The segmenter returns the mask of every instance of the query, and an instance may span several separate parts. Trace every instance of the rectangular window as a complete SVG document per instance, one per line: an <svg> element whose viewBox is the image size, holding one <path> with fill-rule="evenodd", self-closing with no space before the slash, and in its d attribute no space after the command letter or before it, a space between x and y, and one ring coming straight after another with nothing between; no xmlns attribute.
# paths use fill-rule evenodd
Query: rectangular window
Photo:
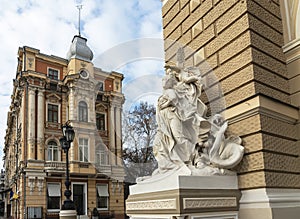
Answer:
<svg viewBox="0 0 300 219"><path fill-rule="evenodd" d="M99 157L99 164L102 165L109 165L109 155L107 151L101 151L98 153Z"/></svg>
<svg viewBox="0 0 300 219"><path fill-rule="evenodd" d="M97 113L96 114L96 121L97 129L103 131L107 130L106 129L105 120L105 114Z"/></svg>
<svg viewBox="0 0 300 219"><path fill-rule="evenodd" d="M101 210L108 210L109 197L108 188L108 184L97 184L96 188L97 192L97 208Z"/></svg>
<svg viewBox="0 0 300 219"><path fill-rule="evenodd" d="M79 138L79 161L84 162L88 162L89 158L88 160L89 148L88 143L88 139L84 138Z"/></svg>
<svg viewBox="0 0 300 219"><path fill-rule="evenodd" d="M59 79L58 75L59 77L59 71L58 70L49 68L48 71L48 76L49 78L54 80L58 80Z"/></svg>
<svg viewBox="0 0 300 219"><path fill-rule="evenodd" d="M58 123L58 105L48 104L48 122Z"/></svg>
<svg viewBox="0 0 300 219"><path fill-rule="evenodd" d="M27 218L29 219L42 218L42 214L43 216L42 211L43 213L42 207L27 207Z"/></svg>
<svg viewBox="0 0 300 219"><path fill-rule="evenodd" d="M50 141L48 144L47 149L48 157L48 161L60 161L60 157L59 148L56 143L55 141Z"/></svg>
<svg viewBox="0 0 300 219"><path fill-rule="evenodd" d="M104 82L99 82L99 91L104 91Z"/></svg>
<svg viewBox="0 0 300 219"><path fill-rule="evenodd" d="M97 94L97 96L96 101L100 101L99 102L103 101L103 95L101 94Z"/></svg>
<svg viewBox="0 0 300 219"><path fill-rule="evenodd" d="M55 83L50 83L50 90L57 91L57 84Z"/></svg>
<svg viewBox="0 0 300 219"><path fill-rule="evenodd" d="M47 186L47 209L51 211L60 211L60 200L61 194L60 189L61 191L60 184L58 183L48 183Z"/></svg>
<svg viewBox="0 0 300 219"><path fill-rule="evenodd" d="M78 108L79 112L79 121L82 122L88 122L88 108L86 102L82 101L80 101L79 104Z"/></svg>

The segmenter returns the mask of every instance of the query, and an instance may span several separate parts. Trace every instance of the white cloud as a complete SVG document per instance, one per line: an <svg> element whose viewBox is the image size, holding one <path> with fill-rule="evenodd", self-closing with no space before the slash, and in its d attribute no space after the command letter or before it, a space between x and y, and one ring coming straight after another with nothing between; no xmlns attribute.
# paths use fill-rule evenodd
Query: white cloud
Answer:
<svg viewBox="0 0 300 219"><path fill-rule="evenodd" d="M26 45L38 49L43 53L56 55L61 57L65 57L71 43L72 37L78 33L77 27L78 23L78 12L76 6L76 0L20 0L16 1L6 0L2 0L0 4L6 8L0 11L0 24L1 28L0 37L1 46L0 71L0 109L3 114L0 118L0 156L4 142L4 137L6 126L6 113L10 104L10 97L12 90L12 81L16 74L17 60L17 52L18 48ZM82 0L83 7L81 15L82 19L82 36L88 38L88 44L94 53L94 57L98 56L108 49L124 42L143 37L154 37L162 38L161 21L161 0ZM147 74L153 74L160 69L163 64L143 63L136 64L123 69L125 76L129 78L140 77L140 73ZM3 166L0 161L0 168Z"/></svg>
<svg viewBox="0 0 300 219"><path fill-rule="evenodd" d="M146 101L152 104L156 105L158 97L161 95L162 91L162 75L152 74L148 74L150 75L143 75L125 83L123 87L124 93L126 93L126 100L124 105L123 108L125 111L129 111L133 109L133 107L139 103L140 101L147 102Z"/></svg>
<svg viewBox="0 0 300 219"><path fill-rule="evenodd" d="M163 61L164 54L163 49L163 40L156 38L140 38L142 39L137 39L126 42L116 45L105 51L94 59L94 64L101 66L101 68L108 71L112 70L116 70L120 68L125 69L125 72L129 72L126 77L132 78L135 73L141 73L132 68L133 71L127 71L126 65L138 60L140 61L147 60L156 60ZM124 67L126 68L121 68Z"/></svg>

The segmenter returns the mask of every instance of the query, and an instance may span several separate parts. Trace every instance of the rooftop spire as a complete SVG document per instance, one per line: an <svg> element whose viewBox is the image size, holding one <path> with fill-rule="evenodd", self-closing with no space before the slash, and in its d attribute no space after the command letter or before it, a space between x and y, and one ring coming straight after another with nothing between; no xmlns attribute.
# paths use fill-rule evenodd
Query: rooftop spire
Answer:
<svg viewBox="0 0 300 219"><path fill-rule="evenodd" d="M81 3L83 1L78 0L80 1L76 0L76 6L78 10L78 33L80 37L81 35L81 10L83 6Z"/></svg>
<svg viewBox="0 0 300 219"><path fill-rule="evenodd" d="M80 15L82 7L82 0L74 0L78 9L79 14L78 27L78 35L75 35L72 41L72 43L67 54L67 58L69 61L73 58L80 59L89 62L93 59L93 53L91 50L87 45L87 39L82 37L81 34L81 30L80 26L81 22Z"/></svg>

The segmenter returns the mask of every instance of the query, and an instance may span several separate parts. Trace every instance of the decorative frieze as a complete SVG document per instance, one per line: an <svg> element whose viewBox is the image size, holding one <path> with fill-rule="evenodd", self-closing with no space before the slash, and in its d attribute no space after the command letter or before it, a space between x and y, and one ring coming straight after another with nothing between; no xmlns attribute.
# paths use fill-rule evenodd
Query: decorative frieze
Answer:
<svg viewBox="0 0 300 219"><path fill-rule="evenodd" d="M157 200L141 201L127 202L126 205L127 210L170 210L174 209L174 211L177 207L176 203L176 199L160 199L162 200Z"/></svg>
<svg viewBox="0 0 300 219"><path fill-rule="evenodd" d="M235 207L237 206L237 202L236 197L214 197L212 198L184 198L183 201L183 208L186 209L191 209L210 208L218 208L231 207Z"/></svg>

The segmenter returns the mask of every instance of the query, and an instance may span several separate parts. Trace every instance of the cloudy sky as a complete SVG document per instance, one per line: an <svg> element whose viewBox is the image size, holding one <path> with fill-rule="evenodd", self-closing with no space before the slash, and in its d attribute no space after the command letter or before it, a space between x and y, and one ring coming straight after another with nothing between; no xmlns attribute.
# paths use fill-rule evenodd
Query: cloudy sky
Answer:
<svg viewBox="0 0 300 219"><path fill-rule="evenodd" d="M12 91L12 81L16 73L18 48L26 45L38 49L42 53L65 57L74 35L78 34L78 11L75 4L81 3L83 7L81 14L81 35L88 39L88 44L94 54L94 65L108 71L115 70L124 73L125 77L124 84L124 91L128 101L125 108L129 109L133 101L156 99L160 92L160 75L162 75L163 61L161 14L161 0L41 0L1 0L0 23L1 30L0 35L1 48L0 59L0 108L1 112L0 121L0 156L1 158L6 126L6 118ZM115 57L116 63L110 65L102 60L111 60L112 55L118 55L123 57Z"/></svg>

